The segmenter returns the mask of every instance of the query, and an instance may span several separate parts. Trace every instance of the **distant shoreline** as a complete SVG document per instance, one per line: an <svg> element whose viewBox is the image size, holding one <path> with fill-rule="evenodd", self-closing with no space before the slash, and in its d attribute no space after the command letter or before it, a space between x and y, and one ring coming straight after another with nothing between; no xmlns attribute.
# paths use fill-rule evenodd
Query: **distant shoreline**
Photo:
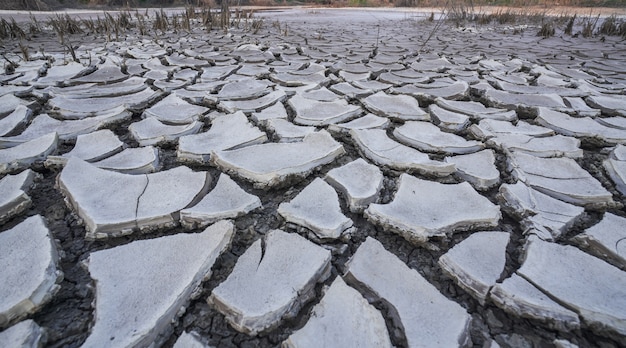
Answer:
<svg viewBox="0 0 626 348"><path fill-rule="evenodd" d="M542 14L549 16L569 16L573 15L591 17L598 16L605 17L613 15L626 18L626 7L615 8L611 7L585 7L555 6L548 8L541 6L518 7L502 6L474 6L474 14L489 14L507 11L521 15ZM96 9L84 8L67 8L59 10L47 11L5 10L0 10L0 18L13 18L18 22L29 22L31 14L38 20L45 19L54 15L67 13L85 19L94 18L106 12L113 13L127 11L152 12L162 10L157 7L142 7L140 8L100 8ZM269 11L279 11L299 8L312 10L321 9L329 11L338 10L380 11L412 13L440 13L445 7L343 7L321 6L304 5L300 6L231 6L231 11L239 10L264 12ZM162 7L169 13L183 12L186 7Z"/></svg>

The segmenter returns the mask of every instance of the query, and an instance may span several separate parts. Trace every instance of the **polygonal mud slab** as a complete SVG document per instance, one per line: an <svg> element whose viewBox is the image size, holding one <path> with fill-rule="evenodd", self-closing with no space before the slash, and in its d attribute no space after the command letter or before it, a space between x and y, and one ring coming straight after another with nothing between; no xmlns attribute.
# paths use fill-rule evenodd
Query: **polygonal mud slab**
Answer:
<svg viewBox="0 0 626 348"><path fill-rule="evenodd" d="M174 53L170 55L166 55L164 58L170 65L174 65L188 68L184 70L190 70L196 72L189 68L197 68L201 67L210 66L209 61L205 59L201 59L193 58L198 55L192 54L186 55L189 53L185 52L185 54Z"/></svg>
<svg viewBox="0 0 626 348"><path fill-rule="evenodd" d="M603 114L614 116L619 116L626 117L626 102L622 99L624 97L595 95L592 95L586 98L586 102L592 107L597 108L601 110Z"/></svg>
<svg viewBox="0 0 626 348"><path fill-rule="evenodd" d="M108 84L117 83L129 78L129 76L123 73L119 67L112 65L108 65L106 66L100 66L94 71L86 75L79 77L72 78L67 81L70 85L76 84L91 83L96 83L102 85Z"/></svg>
<svg viewBox="0 0 626 348"><path fill-rule="evenodd" d="M608 158L607 160L603 161L603 166L608 174L615 184L616 189L623 194L626 194L626 161L616 160L612 158Z"/></svg>
<svg viewBox="0 0 626 348"><path fill-rule="evenodd" d="M573 109L576 115L582 117L589 117L598 118L597 121L603 123L601 118L599 118L601 111L597 109L591 108L587 105L583 99L579 97L564 97L565 104L571 109ZM604 125L611 126L615 126L609 121ZM612 119L620 119L623 117L614 117Z"/></svg>
<svg viewBox="0 0 626 348"><path fill-rule="evenodd" d="M368 204L375 203L378 199L380 190L382 189L384 177L379 168L366 162L362 157L341 167L330 170L325 177L325 180L337 190L342 193L346 201L351 212L356 213L360 213L370 205Z"/></svg>
<svg viewBox="0 0 626 348"><path fill-rule="evenodd" d="M360 73L352 73L344 71L339 71L338 75L344 80L348 82L356 81L361 80L366 80L370 78L371 77L371 73L370 72Z"/></svg>
<svg viewBox="0 0 626 348"><path fill-rule="evenodd" d="M274 85L267 81L263 81L255 79L241 79L243 80L228 83L224 85L216 96L217 100L242 100L259 98L273 91L270 86Z"/></svg>
<svg viewBox="0 0 626 348"><path fill-rule="evenodd" d="M59 156L47 156L46 165L64 165L70 157L75 157L88 162L95 162L117 153L121 152L125 145L112 131L105 129L91 133L77 136L76 143L73 149L67 153Z"/></svg>
<svg viewBox="0 0 626 348"><path fill-rule="evenodd" d="M419 77L407 77L398 75L398 72L383 72L378 76L377 80L382 82L391 84L395 86L401 86L406 84L415 83L427 83L430 78L424 75Z"/></svg>
<svg viewBox="0 0 626 348"><path fill-rule="evenodd" d="M81 160L72 157L58 177L58 184L67 201L81 218L86 226L86 238L96 239L129 234L135 229L143 230L162 227L171 227L177 223L179 211L194 203L207 192L210 179L208 172L193 172L189 168L182 166L161 172L143 175L129 175L101 169Z"/></svg>
<svg viewBox="0 0 626 348"><path fill-rule="evenodd" d="M355 105L348 104L346 100L342 99L336 100L329 102L320 101L309 99L298 94L288 100L288 104L292 107L296 114L294 121L297 124L312 126L318 126L344 122L345 121L358 116L362 113L362 109Z"/></svg>
<svg viewBox="0 0 626 348"><path fill-rule="evenodd" d="M513 275L500 284L495 284L490 292L490 298L497 306L503 309L507 312L520 317L534 319L545 323L549 327L561 331L571 331L580 328L580 321L578 315L574 312L560 305L523 278L516 274Z"/></svg>
<svg viewBox="0 0 626 348"><path fill-rule="evenodd" d="M599 223L587 229L582 233L572 238L573 241L585 248L595 255L604 259L612 261L621 267L626 269L626 218L615 215L607 212Z"/></svg>
<svg viewBox="0 0 626 348"><path fill-rule="evenodd" d="M440 74L433 73L429 74L422 75L430 77L426 83L414 82L412 87L416 87L426 89L431 89L436 90L436 89L449 87L458 81L455 80L449 76L444 76Z"/></svg>
<svg viewBox="0 0 626 348"><path fill-rule="evenodd" d="M458 100L467 98L469 91L469 86L467 82L463 81L456 81L445 85L437 86L432 88L426 84L412 84L390 89L392 93L407 94L417 98L420 102L425 103L432 102L438 98L443 98L453 100Z"/></svg>
<svg viewBox="0 0 626 348"><path fill-rule="evenodd" d="M610 127L605 126L588 117L573 117L563 113L545 108L540 108L536 119L538 123L544 126L555 130L555 131L564 135L570 136L590 138L613 144L622 143L626 143L626 131Z"/></svg>
<svg viewBox="0 0 626 348"><path fill-rule="evenodd" d="M278 102L282 101L287 97L286 93L282 90L277 90L261 97L256 99L244 100L232 100L222 101L217 105L220 109L230 113L233 113L237 111L242 111L248 113L254 112L258 112Z"/></svg>
<svg viewBox="0 0 626 348"><path fill-rule="evenodd" d="M15 130L18 127L28 122L32 114L33 113L31 109L24 105L18 105L10 114L4 117L0 118L0 137L3 137Z"/></svg>
<svg viewBox="0 0 626 348"><path fill-rule="evenodd" d="M415 70L419 72L442 72L455 67L452 63L445 58L428 59L424 58L410 64L411 69Z"/></svg>
<svg viewBox="0 0 626 348"><path fill-rule="evenodd" d="M256 240L238 260L232 272L225 281L213 290L208 300L218 311L226 316L226 320L238 331L254 336L258 333L278 325L283 318L295 316L303 305L314 296L315 283L324 281L330 274L331 253L296 234L273 230L266 235L263 240Z"/></svg>
<svg viewBox="0 0 626 348"><path fill-rule="evenodd" d="M324 75L327 69L326 65L316 63L309 60L307 56L297 52L297 49L289 53L285 52L284 56L285 60L281 62L277 61L271 63L274 67L273 70L278 73L287 72L296 76L306 76L314 74Z"/></svg>
<svg viewBox="0 0 626 348"><path fill-rule="evenodd" d="M330 163L335 159L345 153L343 146L332 138L328 132L324 130L306 135L301 142L289 143L270 143L254 145L241 149L221 151L211 153L211 162L224 171L238 176L254 183L257 188L267 188L283 184L291 177L303 178L307 176L317 167Z"/></svg>
<svg viewBox="0 0 626 348"><path fill-rule="evenodd" d="M112 124L130 119L132 114L126 111L120 114L109 116L103 116L93 117L81 120L69 121L61 121L53 118L45 114L41 114L34 118L30 125L20 135L0 138L0 148L12 147L48 134L52 132L56 132L60 140L71 140L82 134L87 134Z"/></svg>
<svg viewBox="0 0 626 348"><path fill-rule="evenodd" d="M99 161L91 163L96 166L103 169L115 171L126 174L145 174L154 172L158 170L160 166L159 161L159 149L152 146L146 146L148 147L128 148L117 154Z"/></svg>
<svg viewBox="0 0 626 348"><path fill-rule="evenodd" d="M612 195L593 177L572 159L568 158L541 158L521 153L515 153L508 159L508 166L515 178L535 189L554 198L580 206L605 206L613 203Z"/></svg>
<svg viewBox="0 0 626 348"><path fill-rule="evenodd" d="M235 49L230 55L238 58L245 63L254 63L258 64L267 63L275 60L274 55L269 51L262 51L258 45L249 44L245 44ZM240 73L240 71L237 72Z"/></svg>
<svg viewBox="0 0 626 348"><path fill-rule="evenodd" d="M251 77L261 79L265 78L270 72L270 67L265 65L248 64L250 65L243 65L237 72L238 75L242 75Z"/></svg>
<svg viewBox="0 0 626 348"><path fill-rule="evenodd" d="M542 107L560 110L564 110L568 108L564 103L562 97L557 94L518 94L492 89L486 91L483 97L487 105L512 110L520 109L537 108Z"/></svg>
<svg viewBox="0 0 626 348"><path fill-rule="evenodd" d="M241 67L237 65L227 65L223 66L217 65L216 66L204 67L202 68L202 72L201 76L204 81L218 80L222 80L228 76L234 73L234 72Z"/></svg>
<svg viewBox="0 0 626 348"><path fill-rule="evenodd" d="M158 345L168 338L172 328L170 326L172 321L203 281L210 277L212 267L218 257L230 246L234 233L234 225L230 222L223 221L210 226L201 233L172 235L148 240L142 240L105 250L93 252L86 261L90 275L95 280L95 315L93 328L82 347L100 347L107 345L125 347Z"/></svg>
<svg viewBox="0 0 626 348"><path fill-rule="evenodd" d="M362 74L371 71L369 67L363 64L357 63L347 63L341 60L334 63L330 68L333 73L337 73L340 71L344 71L349 72L355 74Z"/></svg>
<svg viewBox="0 0 626 348"><path fill-rule="evenodd" d="M303 70L307 65L308 63L301 62L294 60L289 59L289 62L276 60L267 65L275 72L286 72ZM283 48L272 47L273 52L283 51ZM286 49L294 54L298 52L294 49Z"/></svg>
<svg viewBox="0 0 626 348"><path fill-rule="evenodd" d="M426 121L430 120L430 115L420 108L416 99L410 96L404 95L388 95L382 91L363 99L362 100L363 105L372 112L378 115L394 119L405 121Z"/></svg>
<svg viewBox="0 0 626 348"><path fill-rule="evenodd" d="M506 152L519 152L539 157L558 157L579 158L583 157L583 151L580 147L580 140L575 138L558 135L538 138L526 135L518 134L509 134L493 137L488 140L487 144Z"/></svg>
<svg viewBox="0 0 626 348"><path fill-rule="evenodd" d="M15 96L12 94L7 94L0 97L0 115L6 115L11 113L15 111L20 105L25 106L31 104L25 100Z"/></svg>
<svg viewBox="0 0 626 348"><path fill-rule="evenodd" d="M278 208L278 213L288 222L303 226L307 228L313 232L317 238L324 239L334 239L338 238L349 228L353 225L353 221L342 214L338 196L335 190L322 179L316 178L313 182L304 188L294 199L289 202L281 203Z"/></svg>
<svg viewBox="0 0 626 348"><path fill-rule="evenodd" d="M404 65L399 63L404 57L404 55L396 54L387 55L383 53L381 53L368 62L367 66L372 70L373 73L377 72L378 73L385 71L388 71L396 73L405 69ZM423 77L423 80L426 80L426 77Z"/></svg>
<svg viewBox="0 0 626 348"><path fill-rule="evenodd" d="M428 109L433 123L444 130L454 132L458 132L463 130L467 128L470 124L470 120L469 116L459 113L447 110L440 107L435 104L431 104Z"/></svg>
<svg viewBox="0 0 626 348"><path fill-rule="evenodd" d="M306 57L302 57L301 63L304 64L298 69L293 69L287 70L291 73L295 75L304 76L313 74L317 74L324 75L326 71L326 65L318 64L314 62L310 62Z"/></svg>
<svg viewBox="0 0 626 348"><path fill-rule="evenodd" d="M59 258L56 245L41 216L37 215L25 220L11 229L0 233L0 299L0 328L6 327L11 323L34 313L51 300L54 295L60 288L59 284L63 278L63 274L57 267Z"/></svg>
<svg viewBox="0 0 626 348"><path fill-rule="evenodd" d="M153 57L144 62L143 61L143 66L148 69L153 71L164 72L168 72L172 73L180 70L180 67L173 65L166 65L157 57Z"/></svg>
<svg viewBox="0 0 626 348"><path fill-rule="evenodd" d="M412 83L425 83L429 81L431 77L429 76L432 74L427 74L423 72L415 70L411 68L407 69L403 67L404 68L398 70L392 69L390 73L396 76L406 78L413 79Z"/></svg>
<svg viewBox="0 0 626 348"><path fill-rule="evenodd" d="M142 109L160 97L163 93L159 92L155 92L150 89L145 89L139 92L131 94L114 97L84 98L77 102L77 99L62 97L55 97L49 100L48 102L52 110L58 112L65 119L81 119L87 117L91 117L110 114L115 110L137 110Z"/></svg>
<svg viewBox="0 0 626 348"><path fill-rule="evenodd" d="M31 86L21 86L7 85L3 84L0 88L0 96L11 95L11 94L17 97L26 97L31 95L35 87ZM4 76L1 80L2 80L7 76Z"/></svg>
<svg viewBox="0 0 626 348"><path fill-rule="evenodd" d="M312 126L297 126L290 122L286 119L276 118L278 119L270 119L265 122L268 130L277 138L279 142L295 142L300 141L307 135L312 133L316 131L316 128Z"/></svg>
<svg viewBox="0 0 626 348"><path fill-rule="evenodd" d="M178 89L172 92L185 100L194 102L196 104L210 103L214 102L210 100L208 93L216 92L215 91L222 86L227 82L223 81L213 81L211 82L198 82L194 84L187 86L183 89Z"/></svg>
<svg viewBox="0 0 626 348"><path fill-rule="evenodd" d="M384 117L380 117L373 114L367 114L367 115L357 118L351 121L345 123L333 124L328 126L328 131L335 133L339 133L348 134L351 129L386 129L389 125L391 123L389 119Z"/></svg>
<svg viewBox="0 0 626 348"><path fill-rule="evenodd" d="M275 103L275 104L259 112L251 113L251 119L258 124L264 124L268 121L272 119L287 119L288 117L285 107L282 103Z"/></svg>
<svg viewBox="0 0 626 348"><path fill-rule="evenodd" d="M155 45L143 45L140 47L133 47L126 50L126 54L134 58L139 59L142 61L146 61L154 57L162 57L166 55L167 51L159 46Z"/></svg>
<svg viewBox="0 0 626 348"><path fill-rule="evenodd" d="M500 188L497 197L498 201L508 213L521 220L521 223L525 230L531 230L545 240L552 240L558 238L565 233L583 216L584 212L583 208L562 201L542 193L520 182L513 184L503 184Z"/></svg>
<svg viewBox="0 0 626 348"><path fill-rule="evenodd" d="M138 142L140 146L146 146L166 143L175 142L182 136L198 133L204 124L198 121L195 121L187 125L167 125L153 117L149 117L140 121L132 123L128 128L134 139Z"/></svg>
<svg viewBox="0 0 626 348"><path fill-rule="evenodd" d="M477 63L481 66L480 67L491 72L497 72L506 69L506 67L501 63L492 59L482 59ZM526 81L525 79L519 78L519 79L515 81L521 84L525 83ZM501 74L500 76L508 77L508 75ZM509 77L509 79L514 79L512 78L516 76L511 76L513 77Z"/></svg>
<svg viewBox="0 0 626 348"><path fill-rule="evenodd" d="M53 97L60 96L76 99L107 97L113 97L136 93L144 90L149 87L145 82L144 78L133 76L121 82L105 85L83 85L72 87L48 87L43 91Z"/></svg>
<svg viewBox="0 0 626 348"><path fill-rule="evenodd" d="M346 82L335 84L329 87L331 91L335 92L348 98L352 99L361 98L365 97L374 93L372 90L368 89L358 88L351 84Z"/></svg>
<svg viewBox="0 0 626 348"><path fill-rule="evenodd" d="M428 155L417 150L399 143L388 137L386 131L382 129L352 129L350 132L351 137L357 147L363 155L375 163L381 166L385 166L399 170L414 170L418 172L438 176L446 176L455 172L455 165L447 163L431 160Z"/></svg>
<svg viewBox="0 0 626 348"><path fill-rule="evenodd" d="M499 207L480 195L466 182L458 184L445 184L419 179L404 173L399 178L398 189L393 200L387 204L372 204L365 211L365 215L370 221L399 234L412 243L423 243L432 237L441 237L462 230L496 227L501 216Z"/></svg>
<svg viewBox="0 0 626 348"><path fill-rule="evenodd" d="M277 90L284 91L287 96L291 96L298 95L302 96L306 92L320 88L320 86L316 84L308 84L308 85L293 87L289 87L278 85L275 87Z"/></svg>
<svg viewBox="0 0 626 348"><path fill-rule="evenodd" d="M595 121L605 126L618 129L625 130L626 130L626 117L623 117L617 116L615 117L593 117Z"/></svg>
<svg viewBox="0 0 626 348"><path fill-rule="evenodd" d="M140 75L147 80L147 82L167 81L168 77L168 73L169 72L164 69L160 70L152 69L154 70L146 69L142 66L138 66L137 69L136 74L138 75L142 74L144 75ZM171 73L175 72L172 69Z"/></svg>
<svg viewBox="0 0 626 348"><path fill-rule="evenodd" d="M163 80L155 80L153 83L154 87L156 87L160 90L164 92L169 93L188 86L192 83L192 77L186 77L181 79ZM184 77L185 71L180 72ZM196 74L198 73L193 72Z"/></svg>
<svg viewBox="0 0 626 348"><path fill-rule="evenodd" d="M290 72L295 74L306 75L312 74L318 72L320 72L317 68L313 69L308 69L311 65L309 56L301 55L296 51L298 50L292 48L288 48L286 52L281 55L281 61L275 61L271 63L274 71L278 73L286 72ZM314 65L319 66L318 63Z"/></svg>
<svg viewBox="0 0 626 348"><path fill-rule="evenodd" d="M10 348L34 348L43 346L46 334L44 329L43 329L32 320L28 319L18 323L8 328L0 333L0 346Z"/></svg>
<svg viewBox="0 0 626 348"><path fill-rule="evenodd" d="M58 141L58 136L54 132L7 149L0 149L0 174L6 173L15 170L28 167L32 163L45 159L48 155L56 150Z"/></svg>
<svg viewBox="0 0 626 348"><path fill-rule="evenodd" d="M444 272L450 276L457 284L478 300L483 306L491 288L501 276L506 262L506 249L510 237L509 233L503 232L476 232L464 240L457 244L445 254L439 258L438 263Z"/></svg>
<svg viewBox="0 0 626 348"><path fill-rule="evenodd" d="M388 251L375 239L368 236L366 240L347 263L347 271L345 278L348 283L360 288L375 299L384 299L393 314L393 319L396 326L404 328L404 333L409 347L449 347L464 346L470 342L469 329L471 318L461 306L445 297L432 285L416 271L411 269L399 259Z"/></svg>
<svg viewBox="0 0 626 348"><path fill-rule="evenodd" d="M26 191L28 191L33 184L37 174L29 169L15 175L6 175L4 178L0 179L0 224L1 224L24 211L31 206L32 202Z"/></svg>
<svg viewBox="0 0 626 348"><path fill-rule="evenodd" d="M553 130L548 128L543 127L530 124L524 121L519 121L515 125L510 122L497 120L488 120L482 120L477 124L473 124L469 129L471 134L484 141L494 137L506 137L510 135L523 135L537 137L543 137L550 136L555 134Z"/></svg>
<svg viewBox="0 0 626 348"><path fill-rule="evenodd" d="M471 86L479 83L482 81L479 72L470 70L466 70L462 68L455 68L457 69L452 69L447 73L456 80L461 80L467 82L470 86L470 93L471 91Z"/></svg>
<svg viewBox="0 0 626 348"><path fill-rule="evenodd" d="M331 102L340 98L340 96L330 91L324 87L320 87L322 88L307 91L301 94L302 97L313 100L327 102Z"/></svg>
<svg viewBox="0 0 626 348"><path fill-rule="evenodd" d="M292 87L302 86L309 85L323 85L328 80L323 72L307 74L297 74L294 72L286 72L282 73L270 74L270 80L279 84L283 86Z"/></svg>
<svg viewBox="0 0 626 348"><path fill-rule="evenodd" d="M153 117L166 124L172 124L176 125L185 124L189 124L200 119L209 109L205 107L191 104L185 101L174 94L171 94L151 107L145 110L143 114L143 118Z"/></svg>
<svg viewBox="0 0 626 348"><path fill-rule="evenodd" d="M538 86L557 87L566 87L571 84L568 78L554 72L544 73L542 72L535 81ZM534 69L530 72L535 72L538 71Z"/></svg>
<svg viewBox="0 0 626 348"><path fill-rule="evenodd" d="M177 157L182 161L202 163L206 163L210 158L210 154L215 151L236 149L256 144L261 144L267 141L267 137L265 133L250 123L244 113L239 111L233 114L224 115L213 119L210 129L206 132L180 137L177 152Z"/></svg>
<svg viewBox="0 0 626 348"><path fill-rule="evenodd" d="M304 327L296 331L283 343L283 347L366 347L379 348L392 347L385 322L380 312L370 304L359 292L345 284L341 277L337 277L331 286L327 288L321 301L314 307L310 319Z"/></svg>
<svg viewBox="0 0 626 348"><path fill-rule="evenodd" d="M484 144L473 140L467 140L457 135L441 131L438 127L428 122L409 121L394 130L393 134L399 141L423 151L432 152L442 152L450 154L465 154L477 152L484 148Z"/></svg>
<svg viewBox="0 0 626 348"><path fill-rule="evenodd" d="M500 174L495 164L495 155L492 149L485 150L470 154L454 156L445 158L443 162L450 163L455 165L458 176L467 181L477 190L486 190L499 184L500 180Z"/></svg>
<svg viewBox="0 0 626 348"><path fill-rule="evenodd" d="M181 224L187 228L194 228L203 227L222 219L233 219L242 216L255 209L261 207L261 202L259 198L245 191L227 175L221 174L216 185L202 200L192 207L181 210L180 215Z"/></svg>
<svg viewBox="0 0 626 348"><path fill-rule="evenodd" d="M622 337L626 336L626 273L611 265L572 246L560 245L555 243L545 242L535 236L530 236L524 248L524 258L521 268L516 272L555 300L578 313L586 325L598 334L616 333ZM545 271L547 265L549 272Z"/></svg>
<svg viewBox="0 0 626 348"><path fill-rule="evenodd" d="M78 76L81 76L95 70L95 67L91 66L87 67L79 63L73 61L63 65L54 65L47 69L45 76L42 76L32 83L36 86L39 87L54 85L58 85L62 84L66 80L68 80Z"/></svg>
<svg viewBox="0 0 626 348"><path fill-rule="evenodd" d="M566 97L581 97L586 95L589 93L579 88L569 88L562 86L552 85L554 86L543 86L539 85L535 86L515 84L502 81L497 81L496 84L500 89L508 93L520 95L531 96L538 95L536 96L548 95ZM534 81L537 83L541 76ZM595 90L593 93L597 93Z"/></svg>

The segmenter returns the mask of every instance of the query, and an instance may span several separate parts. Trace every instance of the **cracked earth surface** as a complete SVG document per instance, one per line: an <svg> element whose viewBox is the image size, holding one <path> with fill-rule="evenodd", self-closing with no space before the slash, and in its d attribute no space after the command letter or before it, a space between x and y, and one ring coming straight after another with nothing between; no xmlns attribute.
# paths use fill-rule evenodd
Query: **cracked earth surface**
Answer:
<svg viewBox="0 0 626 348"><path fill-rule="evenodd" d="M80 346L253 347L385 346L620 347L626 343L626 117L626 42L617 38L538 37L536 27L457 27L447 22L429 39L436 23L399 11L292 9L254 14L265 22L259 30L243 24L228 30L166 32L154 38L130 31L111 43L100 37L75 37L80 63L70 62L51 32L44 32L32 42L55 59L49 65L39 52L0 79L0 346L76 347ZM8 58L19 61L14 41L3 47Z"/></svg>

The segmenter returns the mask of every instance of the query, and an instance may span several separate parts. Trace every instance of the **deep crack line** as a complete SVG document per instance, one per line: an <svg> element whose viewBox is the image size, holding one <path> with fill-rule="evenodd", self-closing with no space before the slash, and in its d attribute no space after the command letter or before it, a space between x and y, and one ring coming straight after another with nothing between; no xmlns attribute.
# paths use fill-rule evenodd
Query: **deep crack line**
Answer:
<svg viewBox="0 0 626 348"><path fill-rule="evenodd" d="M261 236L260 241L261 252L261 256L257 265L257 272L265 256L266 250L266 240L265 236Z"/></svg>
<svg viewBox="0 0 626 348"><path fill-rule="evenodd" d="M625 237L618 239L615 243L615 250L618 255L619 255L619 244L622 242L626 241L626 237Z"/></svg>
<svg viewBox="0 0 626 348"><path fill-rule="evenodd" d="M136 229L139 229L138 217L138 213L140 202L142 197L145 193L148 187L149 183L149 176L146 174L145 173L146 183L142 191L137 198L136 202L135 217L135 225Z"/></svg>

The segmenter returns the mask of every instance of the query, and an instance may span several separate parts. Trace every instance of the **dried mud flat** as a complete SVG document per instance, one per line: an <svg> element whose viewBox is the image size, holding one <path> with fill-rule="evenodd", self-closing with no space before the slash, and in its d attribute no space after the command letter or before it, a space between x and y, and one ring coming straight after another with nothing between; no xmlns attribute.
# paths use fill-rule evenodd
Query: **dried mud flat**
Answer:
<svg viewBox="0 0 626 348"><path fill-rule="evenodd" d="M102 36L70 36L80 63L73 62L49 30L30 40L31 61L19 61L18 41L4 41L4 55L20 66L0 76L0 339L0 346L213 346L218 347L345 346L618 347L626 343L626 213L624 209L626 189L626 42L619 37L537 37L538 27L472 26L460 29L450 22L439 27L414 13L393 11L294 9L254 14L254 20L226 31L194 29L143 36L132 30L111 41Z"/></svg>

